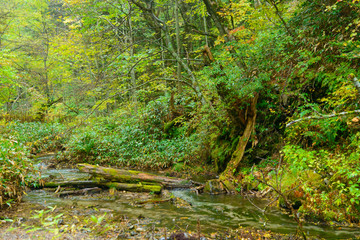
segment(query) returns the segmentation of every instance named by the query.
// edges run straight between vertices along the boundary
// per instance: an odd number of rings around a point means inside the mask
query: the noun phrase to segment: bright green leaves
[[[359,178],[360,172],[360,165],[359,161],[352,161],[349,157],[344,154],[340,155],[335,155],[325,150],[315,151],[307,150],[293,145],[289,145],[284,148],[285,158],[291,169],[294,174],[298,175],[299,181],[304,181],[304,189],[306,198],[302,206],[304,215],[315,214],[318,218],[322,218],[326,220],[333,220],[342,221],[351,216],[359,216],[360,213],[358,209],[360,196]],[[313,176],[315,175],[321,176],[320,178]]]
[[[28,184],[30,179],[27,177],[27,173],[31,172],[33,170],[31,161],[27,158],[28,150],[23,144],[11,139],[6,139],[0,136],[0,203],[0,209],[5,205],[11,206],[13,202],[17,202],[21,200],[21,197],[24,191],[24,187]]]
[[[2,52],[0,49],[0,107],[6,102],[10,102],[12,98],[16,95],[19,85],[16,81],[17,75],[16,71],[11,64],[11,60],[14,56],[8,53],[8,51],[3,50]]]

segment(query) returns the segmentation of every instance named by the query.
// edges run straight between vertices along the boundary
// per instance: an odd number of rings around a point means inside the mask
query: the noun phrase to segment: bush
[[[9,139],[0,138],[0,208],[6,206],[11,206],[12,203],[20,201],[25,187],[30,181],[28,174],[33,171],[32,162],[26,157],[29,153],[28,148],[21,143],[17,141]]]
[[[347,152],[340,154],[335,154],[325,150],[316,151],[303,149],[299,146],[289,145],[284,148],[285,157],[292,174],[298,176],[297,182],[302,184],[301,189],[304,198],[303,205],[300,210],[308,217],[315,216],[319,219],[329,221],[329,220],[358,222],[360,217],[360,165],[359,161],[360,155],[360,134],[356,134],[358,138],[354,139]]]
[[[61,157],[78,162],[85,162],[100,164],[108,164],[120,166],[161,169],[171,167],[173,164],[181,162],[185,164],[198,160],[201,143],[198,134],[194,133],[190,135],[184,119],[180,118],[176,118],[179,122],[171,125],[170,130],[166,128],[166,121],[171,122],[173,119],[168,119],[167,98],[159,98],[158,100],[150,102],[144,109],[142,109],[138,118],[115,114],[108,117],[89,119],[89,125],[85,127],[77,129],[64,146],[66,150]]]
[[[185,136],[185,126],[177,136],[169,139],[167,139],[161,129],[146,129],[146,125],[142,125],[140,120],[127,119],[110,128],[108,124],[101,122],[76,131],[65,145],[66,150],[62,157],[78,161],[86,161],[92,163],[110,163],[117,166],[140,167],[159,169],[171,167],[174,163],[181,162],[187,163],[196,160],[196,153],[199,149],[199,144],[197,144],[197,135],[188,136],[190,137]]]
[[[23,144],[25,144],[31,148],[32,153],[37,153],[45,151],[51,151],[61,147],[61,145],[67,140],[59,137],[60,134],[65,131],[66,127],[58,123],[26,122],[22,123],[18,121],[15,121],[7,123],[0,123],[0,133],[3,137],[7,138],[11,138]]]

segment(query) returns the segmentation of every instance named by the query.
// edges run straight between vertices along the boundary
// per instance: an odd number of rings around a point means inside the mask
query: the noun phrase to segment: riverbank
[[[181,190],[165,192],[159,195],[151,193],[139,193],[111,190],[103,190],[76,195],[70,194],[58,194],[67,192],[68,188],[50,189],[29,190],[20,204],[1,213],[0,239],[7,239],[164,239],[174,239],[175,234],[185,234],[183,238],[178,235],[179,239],[203,239],[295,239],[297,224],[285,213],[280,212],[277,208],[270,208],[264,215],[257,207],[262,208],[267,205],[267,201],[255,198],[248,199],[239,195],[216,195],[204,194],[198,195],[194,192]],[[311,239],[353,239],[360,235],[360,230],[352,228],[340,228],[307,224],[303,227]],[[54,169],[55,159],[51,154],[37,157],[37,165],[41,170],[41,176],[59,176],[65,179],[83,174],[76,169]],[[168,201],[170,195],[173,200]]]
[[[129,218],[106,208],[86,207],[77,205],[71,206],[47,207],[37,204],[22,202],[15,209],[0,213],[3,218],[0,222],[0,238],[5,240],[22,239],[97,239],[186,239],[259,239],[301,239],[292,235],[280,234],[274,233],[268,230],[263,230],[248,228],[229,229],[226,231],[213,229],[213,232],[203,232],[202,228],[206,226],[206,222],[200,222],[195,226],[196,230],[187,230],[188,225],[181,224],[177,225],[159,225],[158,222],[140,215],[136,218]]]

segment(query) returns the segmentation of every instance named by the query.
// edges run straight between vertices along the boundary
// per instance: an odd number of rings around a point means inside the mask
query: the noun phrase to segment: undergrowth
[[[29,149],[22,143],[16,140],[12,139],[8,139],[1,137],[0,140],[0,208],[7,206],[7,207],[11,207],[15,203],[20,201],[24,191],[26,185],[30,183],[31,179],[28,174],[34,171],[32,164],[28,157],[29,153]]]

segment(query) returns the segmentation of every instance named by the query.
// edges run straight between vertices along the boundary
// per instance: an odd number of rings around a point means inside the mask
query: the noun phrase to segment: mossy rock
[[[206,186],[205,184],[204,192],[212,194],[222,194],[226,193],[226,191],[223,185],[218,179],[213,179],[215,180],[211,180],[207,181]]]

